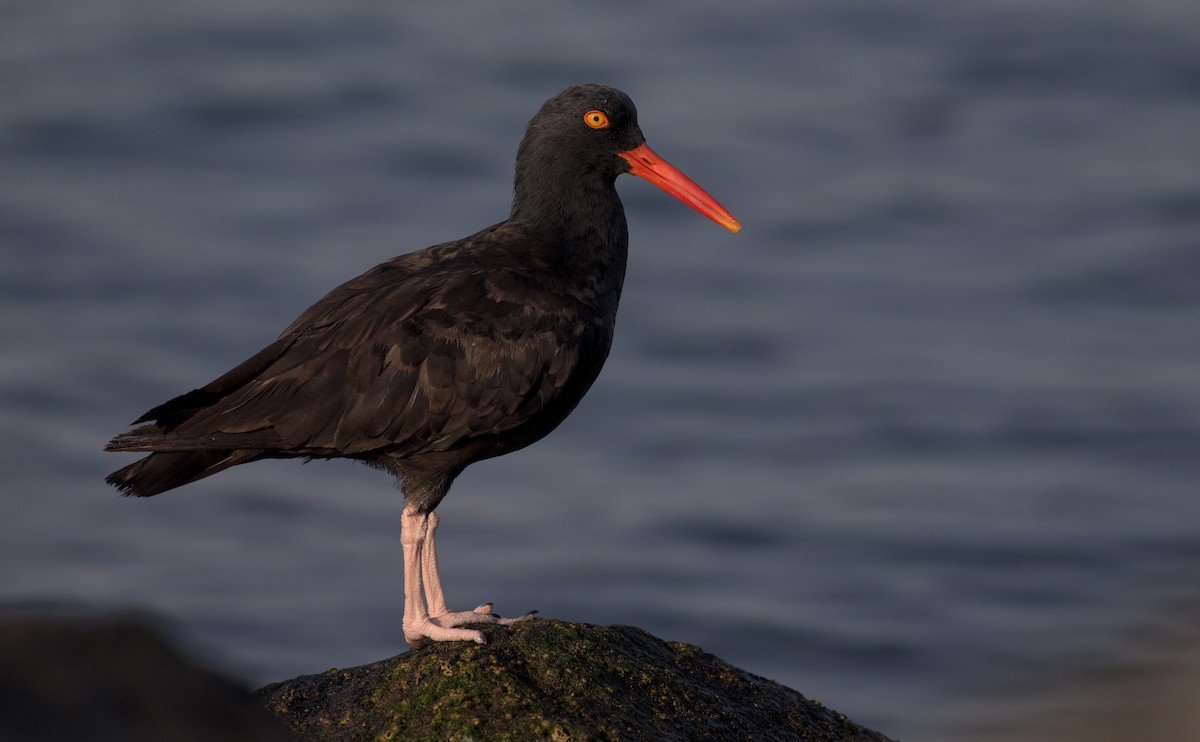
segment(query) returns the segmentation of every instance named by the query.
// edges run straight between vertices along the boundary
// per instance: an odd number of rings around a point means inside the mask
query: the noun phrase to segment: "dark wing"
[[[174,450],[251,449],[294,455],[329,456],[363,455],[383,451],[400,456],[421,451],[448,451],[473,438],[511,432],[547,411],[565,404],[564,417],[597,375],[611,339],[611,325],[585,319],[591,315],[553,273],[522,269],[511,259],[520,235],[498,226],[469,239],[394,259],[335,289],[297,319],[273,344],[210,384],[157,407],[137,422],[155,422],[114,439],[111,450]],[[486,236],[486,250],[476,244]]]

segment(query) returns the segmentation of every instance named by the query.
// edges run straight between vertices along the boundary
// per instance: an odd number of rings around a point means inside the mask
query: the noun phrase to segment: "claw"
[[[537,610],[532,610],[521,616],[513,618],[506,618],[495,616],[496,623],[503,625],[510,625],[518,622],[522,622],[527,620],[531,620],[538,612]]]

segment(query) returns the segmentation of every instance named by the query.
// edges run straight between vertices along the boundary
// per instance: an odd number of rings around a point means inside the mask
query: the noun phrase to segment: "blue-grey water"
[[[894,2],[504,3],[15,1],[0,6],[0,599],[144,607],[162,614],[195,652],[254,683],[372,661],[402,651],[398,493],[384,474],[345,462],[254,464],[149,500],[119,499],[102,478],[132,457],[101,453],[104,442],[147,408],[212,379],[262,346],[325,290],[393,255],[466,234],[508,215],[513,154],[526,122],[543,100],[570,82],[607,82],[632,94],[650,144],[723,202],[746,226],[734,236],[634,177],[619,181],[631,227],[631,259],[615,347],[598,384],[561,429],[526,451],[468,469],[440,509],[443,575],[452,603],[601,623],[635,624],[779,681],[898,738],[944,740],[1017,732],[1026,717],[1064,706],[1083,716],[1108,703],[1101,679],[1165,666],[1200,643],[1200,27],[1200,5],[1186,1]]]

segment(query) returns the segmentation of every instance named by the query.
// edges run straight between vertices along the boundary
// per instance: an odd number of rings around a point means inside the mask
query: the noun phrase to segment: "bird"
[[[439,520],[435,510],[458,475],[470,464],[522,449],[552,432],[574,409],[599,375],[611,347],[628,254],[628,226],[614,180],[626,172],[646,180],[734,233],[742,225],[709,194],[647,146],[630,96],[610,86],[578,83],[549,98],[531,119],[517,150],[510,218],[466,237],[397,256],[336,287],[301,314],[270,344],[212,382],[153,407],[107,444],[105,451],[150,453],[105,478],[125,496],[150,497],[252,461],[284,458],[356,460],[394,475],[405,500],[400,522],[404,575],[403,635],[414,649],[436,640],[486,642],[484,633],[467,625],[523,621],[537,612],[502,619],[488,602],[468,611],[450,611],[443,591],[434,540]]]

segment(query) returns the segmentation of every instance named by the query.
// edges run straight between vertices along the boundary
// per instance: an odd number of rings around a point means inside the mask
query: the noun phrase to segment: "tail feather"
[[[107,443],[104,450],[112,452],[200,452],[213,450],[226,453],[237,450],[267,450],[281,448],[282,443],[277,433],[269,430],[258,430],[241,433],[218,432],[194,437],[173,437],[157,425],[146,425],[118,435]]]
[[[212,475],[238,464],[249,462],[262,457],[263,452],[252,450],[208,450],[204,451],[178,451],[156,452],[110,474],[105,481],[114,486],[125,496],[149,497]]]

